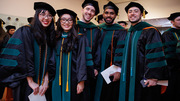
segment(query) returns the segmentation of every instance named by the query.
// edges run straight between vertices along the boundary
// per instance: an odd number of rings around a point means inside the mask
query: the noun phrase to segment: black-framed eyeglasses
[[[59,20],[63,23],[69,22],[67,23],[73,23],[73,20],[71,19],[67,19],[63,18]]]
[[[54,17],[50,14],[46,15],[45,12],[45,10],[43,10],[38,14],[40,15],[44,18],[48,17],[46,18],[51,19]]]

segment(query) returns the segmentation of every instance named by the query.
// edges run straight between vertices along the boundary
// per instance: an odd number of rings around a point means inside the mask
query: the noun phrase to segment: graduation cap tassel
[[[69,60],[70,52],[68,52],[68,58],[67,71],[67,79],[66,88],[66,92],[70,91],[69,90],[68,84],[69,72]]]
[[[77,24],[77,16],[76,18],[76,26]]]
[[[145,18],[145,10],[143,10],[143,18]]]
[[[97,15],[95,20],[98,22],[98,17]]]
[[[3,27],[3,22],[2,20],[1,26]]]
[[[119,14],[118,12],[117,19],[119,19]]]
[[[60,53],[60,59],[59,72],[59,84],[61,87],[61,68],[62,56],[62,51],[64,39],[63,37],[62,41]]]
[[[67,80],[66,87],[66,92],[68,92],[69,91],[68,86],[68,82]]]

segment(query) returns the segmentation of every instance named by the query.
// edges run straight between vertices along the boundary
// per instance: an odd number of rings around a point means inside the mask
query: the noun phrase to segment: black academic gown
[[[117,24],[110,25],[106,25],[104,22],[103,24],[99,25],[99,27],[101,30],[101,37],[100,41],[101,49],[101,68],[99,72],[97,80],[96,89],[94,100],[95,101],[116,101],[118,100],[119,88],[119,81],[113,82],[109,84],[106,83],[101,74],[101,72],[107,68],[112,64],[117,65],[121,67],[121,64],[116,64],[118,63],[122,63],[122,60],[118,58],[118,57],[122,56],[122,52],[116,51],[119,50],[121,48],[123,48],[124,44],[123,45],[127,32],[127,30],[126,30],[119,25]]]
[[[140,82],[143,79],[153,79],[151,78],[158,79],[163,79],[163,75],[162,77],[164,67],[167,65],[162,47],[163,45],[161,41],[161,36],[158,30],[151,25],[145,22],[141,22],[134,26],[131,26],[129,30],[126,38],[124,52],[122,69],[121,73],[120,88],[119,101],[160,101],[160,96],[161,88],[160,86],[148,87],[143,88]]]
[[[78,41],[75,43],[72,51],[68,53],[62,52],[61,54],[61,47],[64,41],[61,40],[66,40],[66,38],[64,37],[62,37],[58,40],[56,48],[56,63],[57,61],[56,68],[56,75],[54,80],[52,84],[52,91],[53,101],[90,101],[89,98],[89,92],[87,92],[87,87],[86,83],[85,83],[83,92],[81,94],[77,94],[77,84],[82,81],[88,82],[87,81],[87,74],[86,55],[86,49],[89,47],[86,47],[86,44],[88,44],[88,41],[86,37],[81,34],[79,34],[78,37]],[[67,84],[68,81],[68,86]],[[68,75],[68,77],[66,76]],[[67,58],[68,57],[70,58]],[[68,68],[70,69],[67,69]],[[68,71],[68,74],[67,73]]]
[[[81,33],[87,37],[88,41],[88,43],[91,49],[92,49],[92,53],[94,65],[94,68],[98,70],[100,69],[100,63],[99,65],[100,59],[100,54],[99,56],[100,52],[100,49],[99,40],[101,36],[101,33],[99,29],[96,25],[91,22],[89,23],[85,23],[81,21],[78,21],[78,29],[79,33]]]
[[[47,53],[46,64],[45,66],[43,65],[45,61],[44,57],[45,51],[45,47],[44,49],[41,45],[41,51],[39,47],[40,47],[37,43],[33,34],[28,26],[24,26],[20,28],[19,28],[10,39],[4,50],[2,52],[0,58],[0,81],[2,81],[2,83],[8,87],[9,87],[13,88],[14,92],[14,101],[29,101],[28,96],[32,91],[32,90],[29,86],[26,79],[27,76],[33,77],[34,81],[40,85],[42,84],[43,79],[45,72],[49,72],[49,79],[50,83],[53,79],[55,74],[55,59],[53,50],[49,47],[47,49]],[[49,96],[48,94],[47,97]]]
[[[180,65],[178,57],[179,57],[179,53],[176,53],[176,49],[177,45],[180,35],[180,30],[173,28],[169,28],[168,30],[164,32],[162,36],[163,38],[165,53],[168,66],[167,65],[168,69],[169,77],[168,86],[166,92],[167,96],[166,94],[165,99],[166,97],[165,101],[180,101],[179,92],[180,94],[180,74],[179,76],[180,72]]]
[[[0,54],[2,50],[6,45],[9,39],[9,35],[6,33],[5,32],[2,27],[1,29],[0,27],[1,32],[0,33]],[[2,83],[1,85],[0,83],[0,99],[3,97],[4,89],[5,88]]]
[[[90,76],[88,76],[90,88],[89,91],[90,89],[91,100],[95,99],[94,98],[94,95],[96,83],[96,78],[94,77],[94,69],[98,70],[99,72],[100,68],[100,44],[99,46],[100,42],[99,43],[101,35],[100,29],[95,25],[95,24],[91,22],[89,23],[85,23],[81,21],[78,21],[78,29],[79,33],[81,33],[87,37],[89,46],[91,48],[92,52],[91,55],[92,53],[92,57],[93,65],[89,64],[87,64],[88,68],[88,74],[89,72]],[[91,60],[92,59],[87,59],[87,61]],[[91,73],[92,71],[93,73]]]

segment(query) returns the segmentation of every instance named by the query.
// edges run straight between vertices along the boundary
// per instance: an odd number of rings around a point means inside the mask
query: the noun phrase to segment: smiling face
[[[105,9],[104,13],[103,14],[104,22],[105,20],[106,24],[110,25],[113,24],[114,21],[116,17],[116,14],[114,10],[112,9]]]
[[[42,10],[39,14],[39,20],[41,23],[44,28],[45,26],[45,28],[49,26],[51,22],[53,17],[49,12],[48,10]]]
[[[73,25],[73,20],[69,14],[63,14],[60,19],[60,23],[62,28],[64,31],[65,32],[69,32],[71,29]]]
[[[88,5],[82,9],[82,18],[83,16],[82,20],[83,22],[88,23],[92,20],[91,19],[95,16],[95,8],[93,6],[89,5]]]
[[[135,25],[141,21],[142,14],[139,8],[137,7],[133,7],[129,8],[127,16],[128,16],[128,20],[130,21],[132,25]]]

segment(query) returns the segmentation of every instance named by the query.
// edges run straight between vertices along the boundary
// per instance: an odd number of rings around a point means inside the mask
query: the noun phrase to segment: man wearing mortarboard
[[[100,24],[104,23],[103,15],[101,14],[99,15],[97,15],[99,16],[94,19],[99,23],[97,24]]]
[[[178,59],[180,56],[179,57],[180,51],[179,52],[180,44],[180,40],[179,42],[180,32],[180,12],[174,12],[176,13],[172,13],[167,19],[171,21],[172,25],[172,27],[165,31],[162,36],[163,37],[165,53],[168,66],[169,77],[168,82],[168,86],[166,92],[168,95],[166,96],[166,100],[168,101],[172,100],[173,101],[180,101],[179,92],[180,94],[180,66],[179,59]]]
[[[126,28],[127,26],[127,22],[123,21],[118,21],[117,23],[123,27]]]
[[[34,17],[28,17],[27,20],[29,24],[25,26],[29,26],[30,27],[33,21]]]
[[[89,45],[87,45],[86,50],[86,59],[87,63],[86,63],[88,70],[88,77],[90,81],[90,86],[91,100],[93,100],[94,93],[96,81],[95,78],[97,76],[99,68],[100,68],[100,48],[99,41],[101,34],[101,33],[97,26],[93,23],[91,21],[95,15],[97,15],[99,12],[99,6],[97,1],[93,0],[85,0],[82,4],[82,17],[81,19],[77,21],[78,31],[80,33],[81,33],[86,36],[89,42]]]
[[[142,22],[141,17],[148,13],[141,4],[134,2],[130,2],[125,8],[128,18],[131,24],[131,26],[128,30],[128,32],[125,43],[123,60],[123,64],[121,70],[120,86],[119,101],[160,101],[161,86],[157,86],[157,82],[158,80],[163,78],[163,70],[167,64],[165,58],[162,41],[161,40],[161,35],[159,31],[154,27],[146,22]]]
[[[8,25],[4,28],[6,28],[7,32],[10,36],[10,37],[15,33],[16,27],[12,25]]]
[[[101,37],[100,41],[101,49],[101,68],[99,72],[101,72],[111,66],[114,65],[118,68],[119,71],[114,73],[111,73],[110,77],[112,81],[110,84],[107,84],[103,79],[102,75],[99,74],[97,80],[96,89],[95,94],[94,101],[118,101],[119,89],[120,70],[122,62],[122,55],[124,44],[125,39],[127,32],[125,29],[118,24],[113,22],[118,14],[118,12],[119,8],[112,2],[110,1],[103,7],[104,9],[103,16],[105,23],[99,25],[99,27],[101,30]]]

